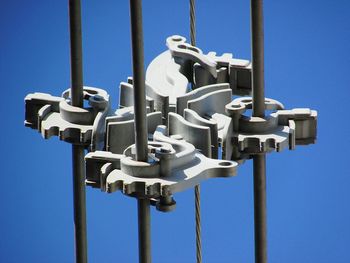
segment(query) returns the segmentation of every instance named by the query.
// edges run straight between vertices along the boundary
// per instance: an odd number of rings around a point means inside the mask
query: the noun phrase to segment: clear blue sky
[[[269,154],[267,163],[268,215],[268,255],[271,263],[350,263],[350,190],[350,127],[348,113],[350,93],[350,5],[349,1],[288,0],[284,1],[265,1],[265,36],[266,96],[282,101],[287,108],[308,107],[319,111],[318,144],[299,148],[294,151]],[[3,96],[0,104],[2,160],[0,203],[0,262],[8,263],[37,262],[73,262],[73,243],[71,147],[55,138],[45,141],[34,131],[24,127],[24,98],[26,94],[37,91],[60,95],[70,84],[68,18],[67,1],[57,0],[0,0],[0,80]],[[252,170],[252,163],[248,160],[235,178],[212,180],[202,184],[203,258],[205,263],[230,262],[254,262]],[[82,0],[83,19],[84,84],[107,89],[113,100],[113,107],[117,106],[118,84],[132,74],[131,67],[129,12],[128,1]],[[87,188],[87,209],[89,262],[138,262],[136,201],[118,193],[110,195]],[[236,57],[250,59],[250,45],[249,0],[236,1],[197,0],[197,44],[203,51],[232,52]],[[152,210],[152,252],[154,262],[195,262],[195,245],[193,191],[176,194],[177,207],[174,212],[165,214]],[[158,54],[165,50],[165,38],[174,34],[189,35],[188,0],[168,1],[144,1],[144,26],[145,60],[147,64]]]

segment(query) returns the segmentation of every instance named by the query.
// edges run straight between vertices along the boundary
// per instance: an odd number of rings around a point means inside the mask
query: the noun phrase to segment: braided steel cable
[[[200,201],[200,185],[196,185],[198,186],[195,186],[195,213],[196,235],[196,257],[197,263],[201,263],[202,261],[201,236],[201,222]],[[195,36],[196,38],[195,17],[195,0],[190,0],[190,33],[191,45],[195,46],[196,45],[196,41]]]
[[[196,185],[198,186],[195,186],[195,211],[196,229],[196,255],[197,263],[201,263],[202,261],[201,241],[201,222],[200,203],[200,185]]]
[[[195,23],[195,0],[190,0],[190,31],[191,45],[195,46],[196,44],[195,38],[196,34]]]

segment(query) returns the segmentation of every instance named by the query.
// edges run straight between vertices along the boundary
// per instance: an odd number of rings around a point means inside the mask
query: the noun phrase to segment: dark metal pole
[[[80,0],[69,0],[69,6],[70,36],[71,58],[71,102],[73,106],[83,107],[83,82],[82,59],[82,40],[81,17],[81,7]]]
[[[251,23],[252,45],[252,67],[253,97],[253,116],[260,117],[264,117],[265,113],[265,108],[264,85],[264,44],[263,5],[263,0],[251,0]]]
[[[87,263],[87,242],[86,219],[86,212],[85,189],[85,181],[84,152],[84,147],[77,145],[72,145],[73,174],[73,188],[74,210],[75,238],[76,263]]]
[[[264,42],[263,9],[263,0],[251,0],[251,23],[252,45],[252,73],[253,95],[253,117],[265,117],[264,77]],[[255,263],[267,263],[267,242],[266,233],[267,235],[266,222],[266,158],[265,154],[257,154],[253,157],[254,183],[254,210],[255,232]]]
[[[151,243],[150,222],[150,200],[148,199],[138,199],[138,227],[139,231],[138,235],[139,241],[139,262],[142,263],[150,263],[151,261]]]
[[[142,5],[141,0],[130,0],[131,26],[133,69],[134,102],[135,124],[135,133],[136,155],[137,160],[142,161],[147,161],[148,151],[147,145],[148,141],[147,134],[146,109],[145,81],[144,68],[143,40],[142,19]]]
[[[84,147],[80,145],[72,145],[73,178],[73,188],[74,210],[75,238],[76,262],[81,263],[87,263],[87,249],[86,216],[85,176],[84,155]],[[72,106],[83,107],[83,82],[82,59],[82,44],[81,21],[81,9],[80,0],[69,0],[69,10],[70,32],[71,60],[71,102]]]
[[[135,124],[135,135],[136,157],[137,161],[148,161],[148,142],[147,133],[146,110],[145,80],[144,71],[143,37],[142,22],[142,0],[130,0],[131,33],[132,47],[133,69],[134,102]],[[150,221],[150,203],[149,199],[138,198],[138,216],[139,238],[139,263],[151,263],[151,244]]]
[[[254,210],[255,232],[255,263],[267,263],[267,246],[266,209],[266,154],[258,154],[253,157],[254,188]]]

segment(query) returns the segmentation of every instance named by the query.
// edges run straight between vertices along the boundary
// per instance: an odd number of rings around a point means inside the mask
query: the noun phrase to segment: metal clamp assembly
[[[102,191],[110,193],[120,190],[127,195],[145,198],[151,198],[159,200],[157,208],[163,211],[168,211],[171,209],[165,208],[168,199],[168,205],[174,206],[172,195],[176,193],[192,187],[209,178],[234,176],[236,172],[237,163],[233,161],[226,161],[210,159],[197,151],[193,145],[183,140],[179,140],[166,136],[166,126],[159,126],[154,134],[154,141],[150,141],[148,144],[149,153],[147,162],[136,161],[134,156],[135,148],[134,144],[124,150],[123,155],[104,152],[91,152],[85,157],[87,165],[87,180],[88,184],[96,187],[100,187]]]
[[[212,84],[228,83],[234,95],[249,95],[251,92],[251,65],[249,61],[232,58],[232,54],[226,53],[221,56],[216,56],[216,52],[209,52],[207,55],[203,54],[202,50],[187,43],[186,38],[176,35],[167,38],[166,43],[169,49],[158,56],[151,62],[146,71],[146,91],[147,95],[155,100],[155,104],[165,105],[167,100],[169,104],[169,112],[181,112],[181,109],[177,109],[178,103],[178,98],[184,96],[190,91],[189,86],[190,82],[195,89]],[[166,117],[167,113],[163,109],[155,106],[156,109],[163,112]]]
[[[230,103],[226,105],[226,110],[233,120],[233,131],[232,140],[236,150],[232,157],[234,159],[240,159],[245,154],[267,153],[273,151],[279,152],[286,148],[294,149],[296,145],[314,143],[316,138],[317,116],[317,112],[309,109],[302,109],[284,110],[284,106],[276,100],[265,98],[265,109],[272,112],[264,118],[247,116],[244,115],[245,111],[252,108],[252,98],[248,97],[242,97],[234,100]]]
[[[237,166],[255,154],[275,151],[279,152],[286,148],[294,149],[296,145],[314,143],[316,138],[317,112],[307,109],[285,110],[280,102],[270,99],[265,99],[265,109],[270,112],[266,117],[262,118],[245,115],[252,106],[252,97],[231,98],[239,94],[249,94],[251,90],[251,66],[249,61],[233,59],[231,54],[217,56],[213,51],[205,55],[201,50],[186,43],[186,39],[180,36],[167,37],[167,45],[169,49],[154,59],[148,67],[146,77],[148,144],[148,162],[135,161],[133,82],[131,78],[120,84],[119,108],[114,113],[110,110],[109,95],[103,90],[84,86],[84,98],[91,106],[82,108],[71,106],[68,89],[59,97],[38,93],[30,94],[25,98],[26,108],[26,126],[36,129],[47,139],[54,135],[65,141],[90,147],[90,152],[86,157],[87,185],[98,188],[109,193],[119,190],[130,196],[155,200],[157,208],[162,211],[171,211],[175,206],[174,193],[190,188],[209,178],[218,177],[226,177],[235,175]],[[228,161],[215,160],[219,156]],[[191,91],[189,83],[193,84]]]
[[[102,151],[91,152],[86,157],[87,184],[110,193],[119,190],[130,196],[155,200],[157,208],[162,211],[171,211],[175,206],[174,193],[190,188],[209,178],[235,175],[237,166],[256,153],[279,152],[286,148],[293,149],[299,144],[314,143],[316,136],[317,113],[308,109],[285,110],[280,102],[270,99],[265,99],[265,107],[270,113],[265,118],[253,117],[245,115],[252,106],[252,97],[240,97],[232,100],[233,95],[251,93],[251,66],[249,61],[233,59],[231,54],[217,56],[212,51],[205,56],[201,50],[186,43],[182,36],[173,36],[166,39],[169,50],[154,59],[147,69],[146,80],[149,162],[140,162],[135,159],[134,133],[133,91],[132,78],[120,84],[120,108],[105,118],[105,132],[106,152]],[[196,84],[192,90],[188,87],[189,83]],[[221,155],[224,161],[214,160]]]
[[[28,94],[25,99],[26,112],[25,117],[25,125],[39,131],[46,140],[53,136],[57,136],[62,140],[70,143],[79,144],[90,147],[90,150],[102,150],[104,146],[105,119],[110,113],[109,95],[104,90],[90,87],[84,87],[84,99],[89,103],[89,107],[80,108],[70,105],[70,98],[69,90],[64,91],[61,97],[55,97],[48,94],[40,93]]]
[[[317,132],[317,112],[306,108],[286,110],[279,101],[264,98],[264,45],[262,1],[251,1],[252,61],[234,58],[230,52],[218,55],[214,52],[205,53],[195,45],[195,0],[190,0],[190,26],[191,44],[186,43],[186,38],[178,35],[169,36],[166,40],[167,50],[156,57],[150,64],[144,74],[142,15],[141,1],[130,1],[131,34],[133,69],[133,77],[120,84],[119,109],[111,112],[109,94],[101,89],[83,86],[83,78],[80,0],[71,0],[69,4],[71,56],[71,89],[64,91],[61,98],[42,93],[28,94],[25,99],[25,125],[40,132],[45,139],[55,136],[68,143],[72,143],[74,216],[77,262],[87,263],[85,191],[84,184],[108,193],[119,191],[128,196],[137,198],[140,262],[151,262],[150,204],[155,205],[158,211],[169,212],[175,208],[174,194],[195,187],[196,242],[197,262],[201,263],[200,183],[211,178],[235,176],[239,165],[249,158],[253,158],[255,241],[256,262],[267,262],[266,235],[266,161],[265,154],[274,151],[279,152],[286,148],[295,149],[296,145],[315,144]],[[90,151],[85,157],[85,170],[84,157],[86,147]],[[254,97],[237,97],[250,95]]]

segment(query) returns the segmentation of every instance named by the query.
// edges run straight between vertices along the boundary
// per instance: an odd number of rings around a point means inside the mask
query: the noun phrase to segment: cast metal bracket
[[[88,102],[89,106],[84,108],[76,107],[70,105],[70,90],[63,91],[62,97],[57,97],[42,93],[36,93],[30,94],[25,97],[25,126],[38,130],[46,140],[53,136],[57,136],[62,140],[66,142],[83,145],[90,148],[91,151],[104,149],[104,141],[105,119],[110,113],[109,95],[104,90],[91,87],[84,87],[84,100]]]
[[[136,162],[134,154],[134,133],[133,92],[132,78],[120,84],[119,110],[105,119],[106,152],[100,151],[89,153],[86,157],[87,184],[109,193],[119,190],[129,196],[148,198],[155,201],[158,210],[169,211],[175,208],[174,193],[193,187],[204,180],[213,177],[225,177],[236,174],[236,167],[254,154],[275,151],[279,152],[286,148],[293,149],[299,144],[314,143],[316,136],[317,112],[306,109],[285,110],[282,104],[275,100],[265,99],[266,110],[271,111],[265,118],[245,116],[246,111],[252,108],[252,99],[248,97],[240,97],[232,100],[233,95],[245,95],[251,93],[251,63],[245,60],[233,59],[231,53],[218,56],[212,51],[205,55],[201,50],[186,43],[186,39],[180,36],[167,37],[167,45],[169,49],[154,59],[148,67],[146,75],[146,90],[149,157],[149,162]],[[213,160],[221,154],[223,161]],[[190,83],[194,84],[192,91],[189,86]]]
[[[153,137],[154,141],[148,141],[148,147],[149,151],[148,162],[135,161],[135,146],[132,145],[125,149],[124,154],[115,154],[108,152],[92,152],[86,155],[87,184],[99,188],[103,191],[110,193],[114,192],[118,190],[129,196],[155,199],[159,200],[157,208],[162,211],[169,211],[174,207],[173,194],[193,187],[208,178],[232,176],[236,174],[237,163],[233,161],[228,161],[216,160],[206,157],[202,154],[191,144],[179,138],[173,138],[166,136],[167,131],[165,126],[158,126]]]
[[[166,105],[168,102],[168,109],[155,106],[156,110],[162,111],[165,116],[170,112],[181,112],[181,109],[177,109],[178,103],[178,98],[184,96],[190,91],[189,84],[191,83],[194,89],[213,84],[228,83],[229,87],[234,95],[249,95],[251,92],[251,63],[247,60],[236,59],[232,58],[232,54],[226,53],[221,56],[216,56],[216,52],[210,52],[207,54],[203,54],[202,50],[187,43],[185,38],[181,36],[175,35],[167,38],[166,42],[168,49],[153,60],[147,68],[146,75],[146,94],[155,100],[155,104]]]
[[[26,110],[25,125],[38,130],[46,139],[57,135],[62,141],[88,146],[91,152],[86,155],[86,184],[109,193],[119,190],[129,196],[152,199],[159,211],[171,211],[175,206],[173,194],[192,187],[209,178],[234,176],[238,165],[255,154],[281,151],[286,148],[293,149],[298,145],[314,143],[316,139],[317,112],[309,109],[299,109],[285,110],[281,103],[272,99],[265,99],[265,108],[270,112],[266,117],[262,118],[245,115],[252,106],[252,97],[239,97],[232,100],[233,96],[251,94],[251,65],[249,61],[232,58],[231,53],[218,56],[212,51],[205,55],[201,50],[186,43],[186,39],[180,36],[172,36],[167,39],[168,50],[156,57],[147,68],[146,79],[146,94],[149,158],[147,162],[135,161],[134,130],[133,87],[132,78],[120,83],[119,108],[113,113],[110,108],[109,95],[103,90],[84,86],[84,98],[91,106],[82,108],[70,106],[68,89],[59,97],[41,93],[29,94],[25,99]],[[216,160],[221,152],[222,160]]]

